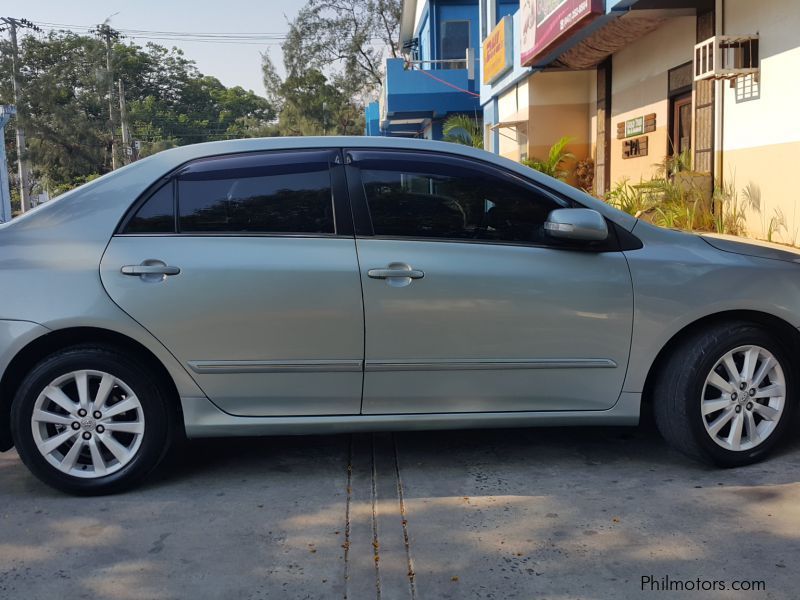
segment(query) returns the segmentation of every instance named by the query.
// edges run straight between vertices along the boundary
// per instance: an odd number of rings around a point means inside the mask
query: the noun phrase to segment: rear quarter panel
[[[141,168],[127,167],[80,188],[0,227],[0,288],[9,292],[0,295],[0,320],[26,321],[40,325],[39,333],[72,327],[97,327],[121,333],[143,344],[159,358],[171,374],[181,395],[192,396],[204,395],[190,376],[161,344],[111,301],[101,283],[99,272],[100,259],[113,232],[123,214],[134,200],[166,168],[155,160]]]

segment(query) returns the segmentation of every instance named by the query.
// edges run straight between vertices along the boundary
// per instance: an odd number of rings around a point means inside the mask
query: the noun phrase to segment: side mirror
[[[605,241],[608,236],[608,230],[606,222],[603,216],[595,210],[582,208],[569,208],[565,209],[557,209],[550,212],[544,226],[547,235],[555,239],[579,241]]]

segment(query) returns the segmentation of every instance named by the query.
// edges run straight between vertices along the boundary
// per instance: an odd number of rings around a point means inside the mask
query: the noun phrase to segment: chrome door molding
[[[365,371],[370,372],[403,371],[437,371],[496,370],[541,369],[562,369],[615,368],[619,365],[613,360],[602,358],[578,358],[574,359],[547,358],[543,359],[461,359],[425,361],[367,360],[365,364]]]
[[[363,368],[363,360],[333,360],[329,361],[315,360],[277,361],[261,361],[257,360],[241,361],[213,360],[207,361],[188,361],[189,366],[195,373],[202,374],[267,373],[293,373],[360,372]]]

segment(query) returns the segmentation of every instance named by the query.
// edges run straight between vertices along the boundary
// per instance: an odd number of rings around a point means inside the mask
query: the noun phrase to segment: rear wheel
[[[46,357],[25,377],[12,407],[12,434],[22,460],[39,479],[56,488],[75,494],[99,494],[116,492],[135,484],[159,463],[168,449],[172,436],[174,422],[166,394],[147,368],[137,360],[110,347],[76,346]]]
[[[765,457],[783,438],[796,409],[794,375],[789,358],[790,354],[782,340],[757,325],[745,323],[728,323],[714,326],[687,339],[676,348],[658,377],[654,391],[655,413],[657,426],[668,442],[689,456],[722,466],[735,466],[753,463]]]

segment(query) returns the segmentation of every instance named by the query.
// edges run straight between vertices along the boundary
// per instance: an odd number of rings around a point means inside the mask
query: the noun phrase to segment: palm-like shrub
[[[564,163],[575,158],[574,154],[565,149],[574,139],[568,136],[563,136],[550,148],[547,159],[534,158],[522,160],[523,164],[552,177],[563,181],[568,177],[569,172],[563,168]]]
[[[446,141],[460,144],[482,149],[484,145],[483,131],[481,122],[465,114],[452,115],[447,118],[443,125],[443,140]]]

